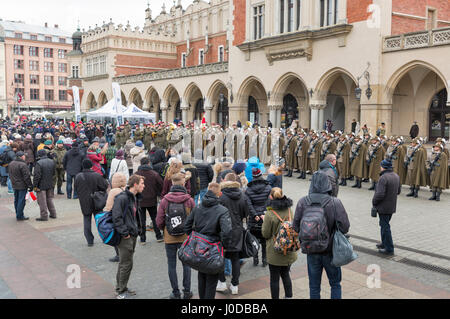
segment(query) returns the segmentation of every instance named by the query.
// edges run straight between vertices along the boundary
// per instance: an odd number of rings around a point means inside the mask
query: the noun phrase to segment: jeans
[[[394,250],[394,246],[391,231],[389,222],[390,222],[392,215],[384,214],[379,214],[379,224],[381,228],[381,236],[382,244],[386,251],[389,252],[393,252]]]
[[[74,188],[72,186],[75,179],[75,176],[71,175],[68,172],[66,175],[66,188],[67,198],[71,199],[72,197],[72,188],[73,190],[73,197],[76,198],[78,197],[76,192]]]
[[[205,194],[207,193],[208,189],[206,188],[200,190],[198,195],[195,196],[195,205],[198,206],[201,202]]]
[[[239,252],[225,252],[227,259],[224,261],[229,260],[231,264],[231,271],[232,277],[231,284],[234,286],[238,286],[239,284],[240,270],[240,263]],[[225,272],[220,274],[219,279],[221,282],[225,282],[226,280],[225,276]]]
[[[225,258],[225,267],[224,274],[227,276],[231,275],[232,269],[232,264],[230,259],[229,258]],[[220,280],[222,281],[221,278]]]
[[[8,175],[7,182],[8,192],[11,193],[15,192],[14,191],[12,187],[12,184],[10,179]]]
[[[292,298],[293,294],[292,289],[292,283],[289,272],[290,272],[290,266],[277,266],[269,264],[270,278],[270,283],[271,295],[272,299],[279,299],[279,286],[280,276],[283,283],[284,288],[285,292],[285,297]]]
[[[180,294],[178,283],[176,264],[177,262],[177,250],[181,247],[182,243],[176,243],[174,244],[166,244],[165,246],[168,265],[168,273],[170,282],[172,289],[172,291],[175,296],[179,296]],[[183,268],[183,286],[185,294],[191,292],[191,269],[188,265],[182,264]]]
[[[24,209],[26,202],[25,198],[27,193],[27,192],[26,188],[25,190],[14,190],[14,205],[16,214],[16,218],[19,220],[24,218]]]
[[[155,206],[153,207],[141,207],[140,209],[141,225],[141,231],[142,235],[140,237],[141,242],[146,242],[146,212],[148,211],[153,224],[153,229],[155,233],[157,240],[163,238],[161,232],[156,225],[156,223],[157,207]]]
[[[198,272],[198,286],[199,298],[202,299],[215,299],[216,289],[219,278],[219,274],[215,274],[213,275],[207,274],[200,272]]]
[[[331,289],[331,299],[341,299],[342,297],[341,285],[340,283],[342,278],[341,267],[336,267],[331,264],[332,258],[332,253],[323,255],[319,254],[313,254],[307,255],[307,262],[309,282],[310,294],[310,299],[320,299],[320,295],[322,274],[323,269],[325,269],[329,282]]]

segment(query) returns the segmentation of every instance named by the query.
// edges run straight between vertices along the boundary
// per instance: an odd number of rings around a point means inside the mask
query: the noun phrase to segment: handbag
[[[225,266],[225,260],[223,252],[223,247],[221,242],[214,242],[211,238],[206,235],[192,231],[191,233],[178,251],[178,257],[181,262],[202,273],[213,275],[223,273]]]
[[[93,200],[93,205],[95,212],[101,212],[104,208],[106,205],[108,195],[106,191],[97,191],[92,194],[91,193],[92,202]]]
[[[243,232],[243,240],[242,249],[240,253],[239,254],[239,258],[242,259],[253,257],[257,256],[260,248],[259,240],[253,235],[252,234],[249,229],[244,229]]]
[[[332,255],[333,255],[331,264],[336,267],[340,267],[348,264],[357,259],[358,255],[353,251],[353,247],[345,235],[340,231],[338,223],[335,218],[336,228],[333,238]],[[333,200],[333,206],[335,206]],[[336,209],[335,212],[336,214]]]

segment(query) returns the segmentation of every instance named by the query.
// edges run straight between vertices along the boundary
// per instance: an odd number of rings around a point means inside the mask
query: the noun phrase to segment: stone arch
[[[251,76],[246,79],[241,85],[238,91],[237,97],[237,101],[238,105],[248,110],[248,104],[251,99],[249,98],[251,97],[256,101],[258,108],[258,113],[255,118],[251,118],[251,114],[242,114],[242,118],[247,118],[247,120],[254,120],[260,124],[266,125],[269,116],[268,101],[267,94],[262,81],[255,77]]]
[[[209,89],[206,97],[210,101],[212,105],[212,109],[211,122],[217,123],[223,126],[223,127],[227,127],[229,123],[229,106],[228,108],[229,103],[228,90],[224,82],[220,80],[216,80]]]
[[[93,109],[97,107],[97,103],[94,94],[91,92],[90,92],[86,100],[86,104],[87,110]]]
[[[332,69],[331,69],[321,76],[315,88],[313,96],[318,100],[326,100],[329,90],[331,86],[337,78],[345,76],[346,83],[349,94],[351,89],[349,83],[353,82],[356,88],[357,83],[357,79],[348,71],[343,68],[337,67]]]
[[[152,86],[147,89],[145,96],[144,110],[156,114],[156,120],[159,121],[161,120],[160,98],[156,89]]]
[[[175,118],[176,107],[178,103],[180,100],[180,96],[177,90],[173,85],[169,85],[164,92],[163,97],[165,103],[167,103],[168,111],[167,123],[168,122],[172,122]]]
[[[105,105],[105,104],[109,102],[108,101],[106,94],[105,95],[104,91],[101,91],[98,98],[98,106],[101,107]]]
[[[205,108],[210,106],[205,104],[204,96],[202,92],[196,83],[192,82],[186,87],[183,97],[183,103],[189,107],[189,111],[187,115],[187,121],[201,120],[202,115],[200,114],[205,112]]]
[[[129,96],[129,102],[130,104],[133,103],[138,107],[143,110],[144,102],[140,93],[135,87],[131,92]]]
[[[125,94],[124,95],[123,91],[121,91],[121,98],[122,104],[123,106],[127,106],[128,102],[127,104],[127,100]]]

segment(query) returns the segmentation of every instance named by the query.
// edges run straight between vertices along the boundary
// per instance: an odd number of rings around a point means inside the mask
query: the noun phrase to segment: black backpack
[[[169,234],[173,236],[180,236],[185,234],[184,228],[185,222],[187,218],[186,209],[185,211],[184,203],[175,203],[169,202],[167,210],[165,216],[165,221],[166,229]]]
[[[322,253],[328,248],[330,235],[325,214],[324,207],[328,204],[329,200],[324,201],[320,204],[312,203],[309,197],[306,197],[306,203],[307,205],[304,211],[300,224],[299,236],[302,253],[309,254]]]
[[[8,154],[8,151],[6,150],[1,154],[0,155],[0,165],[5,167],[9,165],[12,160]]]

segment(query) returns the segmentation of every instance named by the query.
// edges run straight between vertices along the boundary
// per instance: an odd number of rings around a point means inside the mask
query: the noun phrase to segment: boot
[[[360,190],[362,186],[362,182],[360,178],[358,181],[358,187]]]
[[[303,175],[303,173],[304,172],[300,171],[300,175],[296,178],[298,179],[302,179]]]
[[[291,175],[291,171],[289,168],[287,175],[286,173],[285,177],[291,177],[290,173]]]
[[[64,195],[64,194],[61,189],[61,187],[59,187],[57,191],[57,194],[60,195]]]
[[[343,184],[344,179],[342,178],[339,184],[339,186],[342,186]]]
[[[288,177],[292,177],[293,171],[294,170],[290,170],[289,173]]]
[[[415,187],[413,186],[410,187],[410,192],[405,196],[410,197],[414,196],[414,191]]]
[[[357,177],[356,180],[355,184],[351,187],[354,188],[359,188],[359,185],[360,181]]]
[[[367,190],[375,190],[375,182],[372,182],[372,186]]]
[[[343,181],[342,186],[347,186],[347,179],[344,178]]]
[[[429,200],[436,200],[437,196],[436,191],[433,191],[432,193],[432,197],[429,198]]]
[[[253,265],[256,266],[259,264],[259,260],[257,256],[255,257],[253,257]]]
[[[440,201],[440,197],[441,193],[439,190],[437,193],[436,191],[436,201]]]
[[[302,179],[306,179],[306,171],[303,171]]]
[[[416,187],[415,186],[414,193],[414,198],[418,198],[418,193],[420,189],[420,186]]]
[[[348,178],[349,181],[353,181],[354,180],[354,176],[350,176],[352,177]]]

